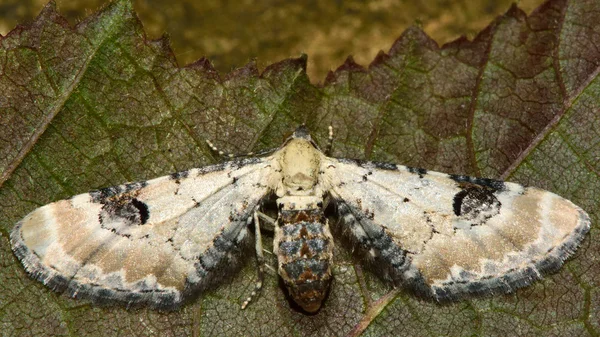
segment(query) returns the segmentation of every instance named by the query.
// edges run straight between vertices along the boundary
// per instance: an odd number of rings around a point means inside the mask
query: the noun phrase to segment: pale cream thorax
[[[283,204],[285,208],[293,204],[295,209],[308,209],[316,207],[316,202],[321,201],[324,190],[322,182],[319,178],[319,173],[322,164],[326,156],[312,144],[309,140],[298,138],[293,138],[283,147],[273,155],[274,170],[280,174],[271,175],[278,178],[276,181],[271,180],[273,190],[278,198],[278,203]]]
[[[275,154],[275,160],[280,166],[282,177],[282,181],[276,192],[280,197],[288,193],[293,193],[297,195],[309,195],[314,193],[314,188],[318,182],[318,174],[323,154],[308,141],[304,139],[294,138],[289,141],[284,147]]]

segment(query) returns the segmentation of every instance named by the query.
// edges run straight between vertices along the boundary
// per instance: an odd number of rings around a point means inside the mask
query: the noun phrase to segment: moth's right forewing
[[[556,271],[568,257],[572,255],[590,228],[590,219],[582,209],[556,194],[531,187],[487,179],[451,175],[389,164],[330,159],[323,173],[329,180],[329,190],[338,210],[338,216],[352,237],[384,264],[389,266],[395,280],[407,282],[423,292],[439,300],[460,298],[468,294],[506,293],[527,285],[548,273]]]

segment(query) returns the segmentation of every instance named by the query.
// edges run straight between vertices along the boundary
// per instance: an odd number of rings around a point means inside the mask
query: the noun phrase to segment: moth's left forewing
[[[567,257],[572,255],[589,230],[590,220],[586,213],[571,202],[553,193],[535,188],[486,179],[450,175],[388,164],[342,160],[328,158],[329,162],[324,170],[331,196],[337,206],[339,218],[348,233],[374,256],[390,266],[393,278],[413,285],[438,299],[455,299],[470,293],[510,292],[558,269]]]
[[[209,166],[141,182],[122,185],[82,194],[43,206],[31,212],[15,226],[11,234],[12,249],[30,274],[54,290],[65,291],[71,295],[89,298],[97,302],[123,302],[127,304],[144,304],[163,309],[176,308],[191,292],[203,289],[212,282],[219,279],[229,263],[231,255],[236,253],[247,236],[247,224],[257,204],[268,192],[268,187],[260,181],[269,173],[268,159],[247,159]]]

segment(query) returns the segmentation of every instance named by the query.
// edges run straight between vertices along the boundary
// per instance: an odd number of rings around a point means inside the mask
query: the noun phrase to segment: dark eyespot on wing
[[[499,205],[500,203],[491,190],[483,188],[471,187],[463,190],[457,193],[454,198],[454,203],[453,205],[454,211],[457,216],[470,214],[476,212],[481,209],[494,205]]]
[[[453,207],[454,213],[462,218],[473,222],[472,225],[480,224],[486,221],[500,212],[501,204],[494,194],[494,192],[488,188],[471,186],[473,187],[468,187],[454,195]]]
[[[137,209],[140,217],[140,221],[142,225],[147,223],[147,219],[148,220],[150,215],[149,212],[148,205],[141,201],[136,198],[135,197],[132,201],[132,205]]]
[[[102,204],[103,204],[99,217],[101,224],[122,220],[126,225],[142,225],[146,223],[150,216],[148,206],[143,202],[127,194],[120,194],[120,195],[107,199],[103,200]]]

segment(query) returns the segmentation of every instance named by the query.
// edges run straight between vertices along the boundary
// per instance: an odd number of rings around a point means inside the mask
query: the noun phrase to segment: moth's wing
[[[409,284],[418,290],[439,300],[458,299],[467,294],[507,293],[541,278],[544,274],[556,271],[577,248],[590,228],[590,219],[583,210],[568,200],[548,191],[495,180],[452,175],[393,165],[328,158],[323,170],[325,183],[337,208],[339,218],[345,230],[379,262],[383,263],[392,280]]]
[[[79,195],[43,206],[31,212],[15,226],[11,234],[12,249],[32,276],[57,291],[66,291],[72,296],[92,299],[96,302],[121,302],[129,305],[141,304],[164,309],[175,309],[190,293],[204,289],[207,285],[220,277],[234,254],[246,240],[248,220],[257,204],[268,192],[268,188],[260,182],[269,171],[268,158],[262,159],[248,159],[195,169],[143,182],[127,184]]]

